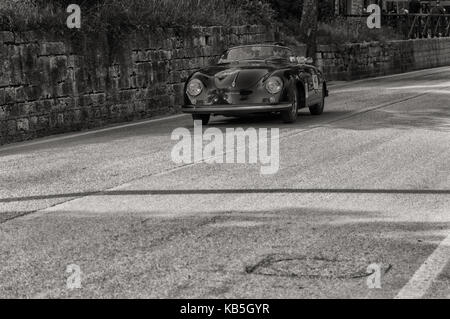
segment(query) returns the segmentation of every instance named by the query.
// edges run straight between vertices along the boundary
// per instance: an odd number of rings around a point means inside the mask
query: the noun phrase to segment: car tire
[[[292,105],[290,109],[281,112],[281,116],[284,123],[289,124],[295,123],[297,121],[299,108],[299,94],[297,90],[292,88],[291,92],[291,96],[293,97]]]
[[[325,87],[322,91],[322,95],[321,102],[315,105],[309,107],[310,113],[315,116],[318,116],[323,114],[325,105]]]
[[[193,114],[192,117],[194,121],[201,121],[204,126],[208,125],[209,124],[211,115],[209,114]]]

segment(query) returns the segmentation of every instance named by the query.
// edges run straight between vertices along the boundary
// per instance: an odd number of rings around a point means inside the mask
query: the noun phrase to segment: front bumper
[[[190,114],[215,114],[219,115],[236,114],[241,114],[264,113],[277,112],[290,109],[292,106],[291,102],[286,104],[266,105],[212,105],[204,106],[186,105],[182,107],[182,112]]]

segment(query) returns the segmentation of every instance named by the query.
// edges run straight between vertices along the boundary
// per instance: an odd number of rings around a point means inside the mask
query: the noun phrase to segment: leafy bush
[[[303,4],[303,0],[270,0],[272,6],[276,13],[276,19],[283,22],[288,21],[294,22],[292,20],[299,22],[302,16]],[[319,14],[319,20],[328,20],[334,16],[335,12],[335,0],[318,0]]]
[[[278,21],[295,20],[300,21],[302,13],[302,0],[271,0],[272,6],[276,13],[276,17]]]
[[[331,21],[319,23],[318,39],[319,43],[326,44],[360,43],[365,42],[370,42],[374,41],[385,42],[389,40],[398,40],[403,39],[403,36],[390,27],[384,26],[380,29],[370,29],[368,28],[364,19],[359,21],[352,21],[341,17],[337,17]]]
[[[191,26],[200,25],[206,26],[213,25],[268,24],[280,23],[289,40],[294,43],[300,39],[294,39],[300,32],[299,28],[302,11],[302,0],[296,0],[82,0],[0,0],[0,30],[56,30],[62,32],[68,29],[64,28],[67,15],[66,8],[69,4],[78,2],[82,8],[82,30],[88,32],[110,31],[111,34],[119,33],[128,29],[142,29],[149,30],[159,27],[180,27],[184,29]],[[332,0],[327,0],[319,1],[320,17],[318,39],[320,43],[334,43],[338,44],[356,42],[383,41],[403,38],[394,29],[387,27],[377,30],[369,30],[364,21],[356,23],[341,17],[333,17]]]
[[[228,25],[251,24],[268,24],[273,22],[274,12],[266,0],[132,0],[85,0],[81,2],[78,1],[82,9],[82,28],[91,31],[98,31],[107,30],[111,31],[128,28],[139,29],[150,29],[158,27],[172,27],[176,26],[187,27],[195,25]],[[9,30],[17,30],[55,27],[59,28],[64,25],[67,14],[65,10],[68,5],[77,1],[69,0],[0,0],[0,29]]]
[[[271,0],[272,6],[276,13],[275,18],[281,25],[284,32],[287,35],[289,43],[295,44],[301,39],[298,39],[297,35],[303,33],[300,29],[301,20],[303,12],[303,0]],[[335,0],[318,0],[319,17],[319,21],[331,21],[335,16]]]
[[[5,30],[12,30],[24,28],[24,26],[33,26],[37,24],[42,25],[47,25],[49,22],[53,24],[57,18],[57,11],[52,4],[42,6],[40,2],[35,0],[2,0],[0,3],[0,29]]]

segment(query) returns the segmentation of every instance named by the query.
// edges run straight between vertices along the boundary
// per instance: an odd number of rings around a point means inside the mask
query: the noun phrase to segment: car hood
[[[243,89],[249,89],[255,86],[260,80],[274,72],[277,68],[272,65],[264,63],[254,63],[256,64],[234,65],[218,65],[206,68],[199,71],[193,76],[198,78],[217,88],[220,89],[230,88]]]

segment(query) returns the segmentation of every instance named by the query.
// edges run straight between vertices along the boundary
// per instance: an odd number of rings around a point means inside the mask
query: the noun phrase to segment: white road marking
[[[375,80],[388,79],[390,79],[400,77],[408,78],[412,76],[420,74],[427,75],[432,75],[448,71],[450,68],[447,66],[443,67],[441,67],[429,69],[426,69],[414,71],[389,75],[377,77],[371,77],[363,79],[347,82],[341,83],[337,83],[332,86],[336,88],[339,87],[347,86],[351,84],[355,84],[362,83]]]
[[[440,243],[438,247],[433,253],[418,270],[407,284],[398,294],[395,299],[419,299],[423,298],[431,287],[436,278],[440,275],[446,266],[450,261],[450,234],[445,240]]]
[[[117,130],[125,128],[134,127],[148,124],[158,122],[175,119],[188,116],[186,114],[179,114],[175,115],[163,117],[156,119],[152,119],[125,124],[108,127],[100,129],[96,129],[78,133],[67,134],[62,136],[41,139],[36,141],[30,142],[24,142],[20,144],[2,147],[0,148],[0,152],[5,151],[18,149],[26,147],[38,145],[48,143],[59,141],[91,135],[100,133],[105,132]]]

